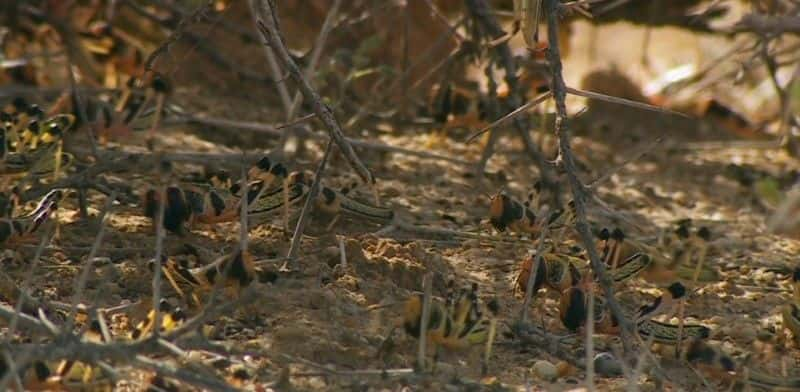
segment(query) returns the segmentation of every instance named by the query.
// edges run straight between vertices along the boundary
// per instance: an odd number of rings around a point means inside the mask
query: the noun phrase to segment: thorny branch
[[[284,43],[278,27],[278,20],[273,5],[270,0],[255,0],[258,19],[258,28],[267,43],[273,50],[302,92],[305,99],[312,107],[318,118],[323,122],[330,134],[331,138],[337,145],[347,161],[364,183],[370,186],[375,182],[372,174],[357,155],[343,133],[340,124],[329,107],[323,103],[321,97],[305,78],[297,65],[292,58]]]
[[[592,236],[587,220],[586,203],[590,190],[586,188],[578,177],[573,153],[571,149],[567,111],[565,101],[567,90],[562,73],[562,65],[559,51],[558,32],[558,22],[560,6],[560,2],[556,0],[547,0],[544,4],[547,15],[548,39],[549,47],[546,54],[551,73],[551,88],[556,105],[555,131],[557,135],[559,156],[557,161],[562,165],[571,188],[576,212],[576,220],[575,227],[581,241],[589,256],[592,268],[598,279],[609,307],[614,316],[619,320],[623,347],[626,355],[633,357],[632,337],[634,336],[631,322],[625,318],[620,305],[614,296],[614,292],[610,278],[606,275],[604,266],[594,245]]]
[[[554,171],[544,155],[534,143],[529,133],[530,123],[527,117],[523,114],[514,118],[515,129],[522,139],[528,152],[540,171],[543,185],[552,190],[552,194],[556,202],[560,197],[560,192]],[[497,52],[500,64],[505,71],[504,79],[510,91],[508,99],[508,109],[512,110],[522,106],[522,97],[518,83],[516,64],[508,44],[505,42],[494,47]],[[502,28],[492,15],[488,3],[484,0],[466,0],[466,5],[473,17],[493,39],[503,36],[505,33]],[[488,144],[486,148],[492,148]]]

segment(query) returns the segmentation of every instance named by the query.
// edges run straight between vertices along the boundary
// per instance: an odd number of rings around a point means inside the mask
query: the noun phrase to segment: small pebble
[[[542,380],[550,382],[555,381],[558,376],[558,370],[555,365],[545,360],[540,360],[535,362],[531,369],[534,374]]]

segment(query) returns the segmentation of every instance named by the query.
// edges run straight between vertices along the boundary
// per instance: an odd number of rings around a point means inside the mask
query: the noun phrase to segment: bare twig
[[[74,111],[77,115],[79,119],[87,128],[93,158],[97,156],[97,143],[94,132],[94,124],[88,117],[85,106],[81,100],[80,94],[77,89],[77,85],[72,67],[72,58],[68,51],[68,67],[67,71],[70,89],[70,97],[73,102]]]
[[[272,77],[278,82],[276,83],[281,102],[285,111],[287,120],[292,120],[289,118],[292,107],[292,100],[283,76],[273,48],[269,45],[265,45],[264,48],[267,61]],[[263,9],[257,0],[251,0],[250,3],[251,10],[256,26],[259,22],[260,9]]]
[[[768,15],[757,13],[752,13],[743,16],[737,23],[727,31],[732,33],[745,32],[755,32],[764,35],[769,35],[776,36],[785,33],[800,34],[800,16],[794,15],[784,15],[780,16],[774,15]]]
[[[594,380],[595,376],[594,357],[594,342],[593,338],[594,332],[595,310],[594,312],[595,302],[595,295],[593,286],[590,284],[587,290],[587,311],[585,329],[585,342],[586,380],[586,386],[589,391],[595,391],[595,384]]]
[[[303,74],[306,79],[311,78],[318,65],[322,52],[333,25],[334,20],[337,16],[341,4],[341,0],[334,0],[333,4],[328,8],[328,12],[315,42],[309,61]],[[293,121],[302,100],[303,96],[299,90],[295,95],[289,111],[287,121]]]
[[[72,298],[71,305],[72,309],[69,316],[66,330],[70,330],[76,317],[78,309],[78,305],[81,301],[86,284],[93,270],[95,257],[102,243],[105,232],[106,224],[106,217],[109,213],[116,195],[112,193],[111,197],[107,197],[104,208],[98,219],[99,225],[99,229],[92,246],[81,273],[75,283],[75,291]]]
[[[384,143],[346,137],[345,139],[354,147],[376,151],[393,153],[407,155],[426,159],[439,160],[466,166],[472,165],[472,163],[453,157],[446,156],[425,151],[418,151],[390,145]],[[185,117],[189,122],[193,123],[230,128],[232,127],[270,135],[278,138],[283,134],[277,130],[293,124],[284,124],[276,126],[254,122],[249,122],[207,117]],[[298,136],[311,138],[319,140],[327,140],[328,136],[317,132],[313,132],[302,129],[296,129],[295,132]]]
[[[683,113],[631,100],[610,96],[604,94],[582,90],[565,86],[565,91],[571,94],[581,96],[587,98],[596,99],[612,103],[633,107],[639,109],[657,112],[665,114],[670,114],[688,118],[690,117]]]
[[[375,369],[353,370],[340,370],[335,368],[331,365],[324,365],[299,357],[281,353],[279,355],[289,361],[300,363],[319,370],[321,372],[311,373],[296,373],[292,376],[314,376],[323,375],[346,376],[358,377],[359,376],[394,376],[407,375],[413,373],[414,369],[409,368],[389,369]]]
[[[271,0],[253,0],[257,5],[258,25],[259,29],[267,43],[272,48],[302,92],[305,99],[313,108],[318,117],[326,127],[332,140],[336,143],[345,158],[364,183],[370,186],[374,183],[374,177],[356,154],[352,147],[345,137],[338,122],[330,108],[322,102],[321,98],[306,79],[290,55],[279,32],[277,18]]]
[[[431,309],[431,303],[433,280],[433,273],[429,272],[423,278],[423,295],[422,312],[420,322],[420,334],[418,338],[417,366],[417,370],[424,373],[425,367],[427,336],[427,331]]]
[[[152,287],[153,296],[152,307],[154,314],[154,318],[152,335],[156,340],[160,332],[160,327],[162,324],[162,315],[160,309],[161,292],[163,244],[166,234],[163,221],[164,219],[167,201],[166,195],[168,179],[173,173],[166,173],[159,167],[159,182],[157,191],[159,195],[158,212],[154,221],[156,237],[155,250],[155,267],[153,272]],[[159,166],[164,166],[167,163],[159,155]]]
[[[588,184],[587,187],[592,188],[596,188],[601,183],[605,181],[613,175],[617,173],[629,164],[640,159],[649,152],[653,150],[656,146],[660,144],[663,139],[662,137],[658,137],[643,147],[639,147],[635,154],[624,154],[629,157],[618,165],[599,176]]]
[[[342,268],[346,269],[347,267],[347,258],[345,245],[344,241],[344,237],[339,237],[338,240],[339,249],[340,253],[340,263],[342,267]]]
[[[304,71],[304,78],[311,79],[318,66],[326,42],[338,13],[341,4],[341,0],[334,0],[333,4],[329,9],[316,40],[308,63]],[[303,96],[299,90],[295,94],[287,113],[286,121],[293,122],[302,101]],[[281,140],[279,144],[281,153],[285,152],[285,147],[291,133],[294,133],[296,127],[289,127],[282,133]],[[271,48],[266,49],[271,50]]]
[[[167,53],[172,45],[180,40],[184,33],[187,27],[201,19],[205,13],[213,7],[213,1],[209,0],[202,4],[189,15],[183,15],[180,21],[163,43],[150,53],[144,62],[144,71],[151,71],[156,60],[163,54]]]
[[[28,292],[41,256],[42,251],[46,243],[48,242],[53,231],[51,225],[42,235],[41,239],[22,286],[19,289],[20,294],[15,307],[15,312],[9,323],[7,334],[7,338],[4,343],[8,343],[12,339],[16,329],[18,319],[17,315],[21,314],[21,311],[26,300],[30,295]]]
[[[324,154],[314,174],[313,182],[309,191],[295,229],[287,256],[286,260],[280,270],[286,270],[290,262],[294,260],[299,249],[300,242],[306,225],[317,198],[323,173],[333,146],[333,139],[329,140]]]
[[[246,160],[246,155],[242,151],[241,180],[243,197],[240,201],[240,242],[239,246],[242,253],[242,257],[245,257],[245,255],[248,250],[248,210],[249,205],[248,200],[249,196],[249,181],[246,174],[248,174]]]
[[[534,107],[548,99],[553,95],[548,91],[535,98],[535,99],[515,109],[472,135],[467,138],[466,143],[469,143],[479,136],[488,131],[509,120],[513,119],[527,110]]]
[[[527,116],[520,115],[514,119],[514,126],[517,133],[522,139],[530,156],[539,169],[543,185],[552,190],[552,195],[556,203],[560,197],[560,189],[553,169],[539,148],[533,141],[529,133],[530,126]],[[504,79],[510,91],[507,102],[510,108],[519,108],[522,104],[522,94],[518,83],[516,62],[506,41],[494,47],[499,58],[498,62],[505,71]],[[484,0],[465,0],[470,13],[484,30],[493,38],[498,38],[506,34],[491,12],[488,3]]]
[[[585,203],[589,192],[578,177],[573,154],[571,148],[566,105],[565,101],[567,90],[562,73],[562,65],[559,51],[558,32],[558,11],[561,3],[556,0],[545,0],[545,9],[547,14],[549,47],[546,53],[551,72],[551,89],[553,93],[556,105],[556,114],[555,129],[559,142],[559,160],[566,173],[572,192],[575,207],[576,217],[575,228],[578,233],[583,246],[588,253],[592,268],[599,281],[608,305],[613,314],[620,322],[622,342],[626,355],[633,354],[632,340],[633,330],[630,321],[626,319],[619,304],[614,296],[614,290],[610,278],[606,275],[604,266],[597,251],[587,220]]]
[[[213,376],[211,372],[202,373],[192,369],[182,369],[147,357],[143,355],[138,355],[132,359],[132,363],[138,367],[154,371],[158,374],[168,377],[178,379],[194,385],[203,387],[204,389],[222,391],[238,391],[238,389],[232,387],[224,380]]]

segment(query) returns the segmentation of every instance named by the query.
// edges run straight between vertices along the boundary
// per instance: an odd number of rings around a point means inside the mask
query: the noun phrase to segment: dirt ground
[[[521,261],[536,245],[529,237],[496,236],[504,241],[470,240],[453,242],[375,234],[382,227],[353,218],[342,219],[328,232],[326,217],[314,216],[291,271],[279,271],[275,259],[286,254],[290,244],[277,219],[250,229],[250,249],[272,278],[258,285],[256,301],[211,323],[207,338],[229,352],[224,356],[208,350],[191,350],[185,358],[168,360],[189,368],[198,362],[228,377],[243,366],[251,377],[241,385],[247,390],[505,390],[567,390],[579,387],[585,374],[577,369],[549,384],[530,371],[536,361],[562,362],[546,348],[522,344],[507,333],[509,324],[519,315],[522,299],[511,290]],[[756,337],[781,334],[780,308],[790,297],[789,276],[800,241],[767,233],[765,222],[772,212],[755,190],[730,176],[732,164],[777,176],[799,169],[797,161],[778,149],[738,148],[731,142],[739,137],[702,120],[690,120],[570,99],[572,114],[588,104],[589,110],[573,122],[573,145],[585,183],[600,177],[661,136],[661,142],[593,188],[599,198],[627,221],[613,221],[600,207],[590,204],[590,215],[597,226],[623,226],[634,238],[651,239],[677,219],[690,218],[707,226],[712,232],[711,264],[720,271],[720,282],[698,286],[687,302],[686,319],[711,327],[711,341],[738,360],[751,356],[751,367],[778,375],[788,363],[788,374],[799,375],[800,351],[791,344],[783,351],[760,343]],[[488,196],[502,188],[522,199],[539,174],[518,140],[508,131],[501,139],[483,177],[476,176],[472,166],[361,149],[357,151],[375,175],[382,202],[394,209],[401,219],[417,225],[495,236],[488,222]],[[421,288],[424,274],[436,272],[434,295],[444,296],[444,279],[478,283],[482,299],[496,298],[500,304],[500,333],[490,362],[490,379],[481,380],[478,348],[464,355],[446,354],[435,375],[415,376],[391,373],[391,369],[413,368],[417,344],[400,329],[394,331],[391,351],[379,350],[401,314],[403,299]],[[689,62],[701,67],[733,44],[729,41],[661,28],[652,31],[646,66],[640,63],[643,28],[622,23],[593,29],[587,22],[573,25],[570,56],[564,61],[567,83],[576,87],[587,73],[615,67],[640,86],[669,69]],[[118,251],[113,248],[147,248],[156,242],[150,224],[136,205],[115,205],[105,238],[84,296],[102,308],[149,299],[152,272],[146,264],[155,254],[149,251]],[[190,47],[178,46],[170,67],[175,86],[174,102],[193,113],[240,120],[279,123],[285,118],[274,89],[236,80],[213,66],[197,61]],[[97,229],[79,220],[75,199],[69,199],[58,212],[59,231],[51,246],[65,249],[46,252],[34,277],[35,297],[69,303],[86,253],[68,247],[90,247]],[[425,125],[397,127],[389,120],[372,120],[346,132],[351,136],[478,162],[483,143],[463,144],[467,132],[453,131],[444,136]],[[173,151],[234,152],[243,147],[269,153],[278,140],[256,133],[230,129],[177,126],[161,130],[158,143]],[[685,362],[672,359],[670,349],[654,348],[668,379],[667,390],[715,390],[718,382],[690,369]],[[704,94],[723,98],[753,119],[771,100],[756,94],[740,97],[759,88],[719,85],[685,99],[690,102]],[[219,255],[232,249],[238,241],[238,223],[195,228],[188,239]],[[656,286],[639,279],[618,288],[618,299],[631,312],[660,293]],[[542,294],[536,301],[544,305],[529,309],[531,319],[542,320],[552,334],[563,335],[555,297]],[[285,161],[292,170],[315,168],[325,146],[311,139],[297,157]],[[147,311],[142,305],[112,316],[112,334],[123,337]],[[324,180],[338,186],[354,176],[340,155],[335,152]],[[139,390],[147,374],[122,369],[131,378],[118,384],[119,388]],[[25,263],[8,261],[3,270],[19,283],[29,270]],[[598,390],[621,390],[628,382],[622,377],[596,379]],[[116,177],[136,190],[145,188],[151,179],[143,175]],[[263,53],[243,47],[239,56],[258,69]],[[549,157],[557,149],[553,135],[535,134]],[[102,194],[90,193],[91,213],[96,215],[106,200]],[[616,337],[597,335],[596,350],[610,350]],[[169,234],[166,249],[175,249],[184,239]],[[203,168],[182,164],[177,171],[190,174]],[[165,285],[165,294],[175,304],[183,301]],[[208,38],[219,45],[226,38],[211,31]],[[641,389],[654,388],[648,377],[641,376]],[[626,35],[625,50],[612,37]],[[573,349],[582,353],[583,343],[578,338]],[[709,141],[722,142],[722,147],[708,148]],[[312,127],[322,133],[321,124],[312,121]],[[348,266],[340,264],[343,250]],[[30,258],[31,247],[21,251]]]

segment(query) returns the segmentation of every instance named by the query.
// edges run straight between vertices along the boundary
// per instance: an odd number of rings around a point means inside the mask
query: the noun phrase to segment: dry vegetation
[[[799,247],[796,191],[800,96],[800,4],[794,0],[712,1],[543,1],[538,42],[514,34],[514,1],[475,0],[281,0],[124,0],[44,1],[11,2],[0,8],[0,106],[10,115],[20,98],[43,109],[43,118],[70,113],[76,121],[57,143],[64,165],[34,178],[35,164],[15,175],[10,151],[1,164],[3,201],[18,196],[23,203],[0,223],[21,222],[53,188],[65,193],[42,225],[4,243],[0,285],[1,389],[245,390],[717,390],[721,389],[800,390],[800,340],[786,320],[800,293],[791,294]],[[160,206],[144,215],[145,196],[225,168],[235,180],[264,155],[292,170],[316,172],[302,189],[310,193],[362,184],[346,196],[392,210],[391,221],[346,212],[333,217],[323,203],[294,203],[287,229],[282,214],[210,224],[196,222],[179,234],[159,227]],[[483,346],[442,354],[433,370],[431,341],[425,366],[418,366],[418,340],[403,331],[404,303],[428,282],[434,303],[448,295],[447,281],[476,285],[481,303],[498,302],[497,332],[486,375],[481,373]],[[622,332],[594,334],[587,345],[585,327],[570,333],[559,317],[560,293],[539,291],[526,308],[524,295],[514,288],[524,259],[543,255],[545,240],[579,248],[577,265],[586,277],[593,268],[599,279],[573,282],[622,313]],[[677,258],[682,245],[660,243],[684,218],[711,233],[703,278],[675,269],[667,280],[637,276],[612,285],[603,277],[603,249],[594,245],[601,228],[620,228],[655,257]],[[685,356],[694,342],[651,344],[638,338],[632,316],[676,280],[688,287],[682,311],[657,320],[707,326],[715,363]],[[170,282],[180,275],[153,266],[160,256],[199,267],[244,249],[253,269],[234,288],[212,283],[181,294]],[[545,190],[534,230],[497,232],[490,222],[490,198],[501,191],[521,201],[540,179]],[[129,337],[161,298],[184,311],[184,321],[137,340]],[[547,211],[563,208],[577,196],[576,211],[563,229],[541,226]],[[476,133],[544,93],[548,99],[474,137]],[[3,144],[21,158],[19,142],[11,148],[9,121]],[[83,363],[59,375],[66,359]],[[50,368],[51,377],[36,377],[37,365]],[[92,339],[95,324],[110,341]],[[236,269],[230,263],[215,272],[226,276]],[[156,318],[178,318],[165,307]],[[235,212],[236,197],[224,199]],[[726,373],[723,358],[736,366]]]

